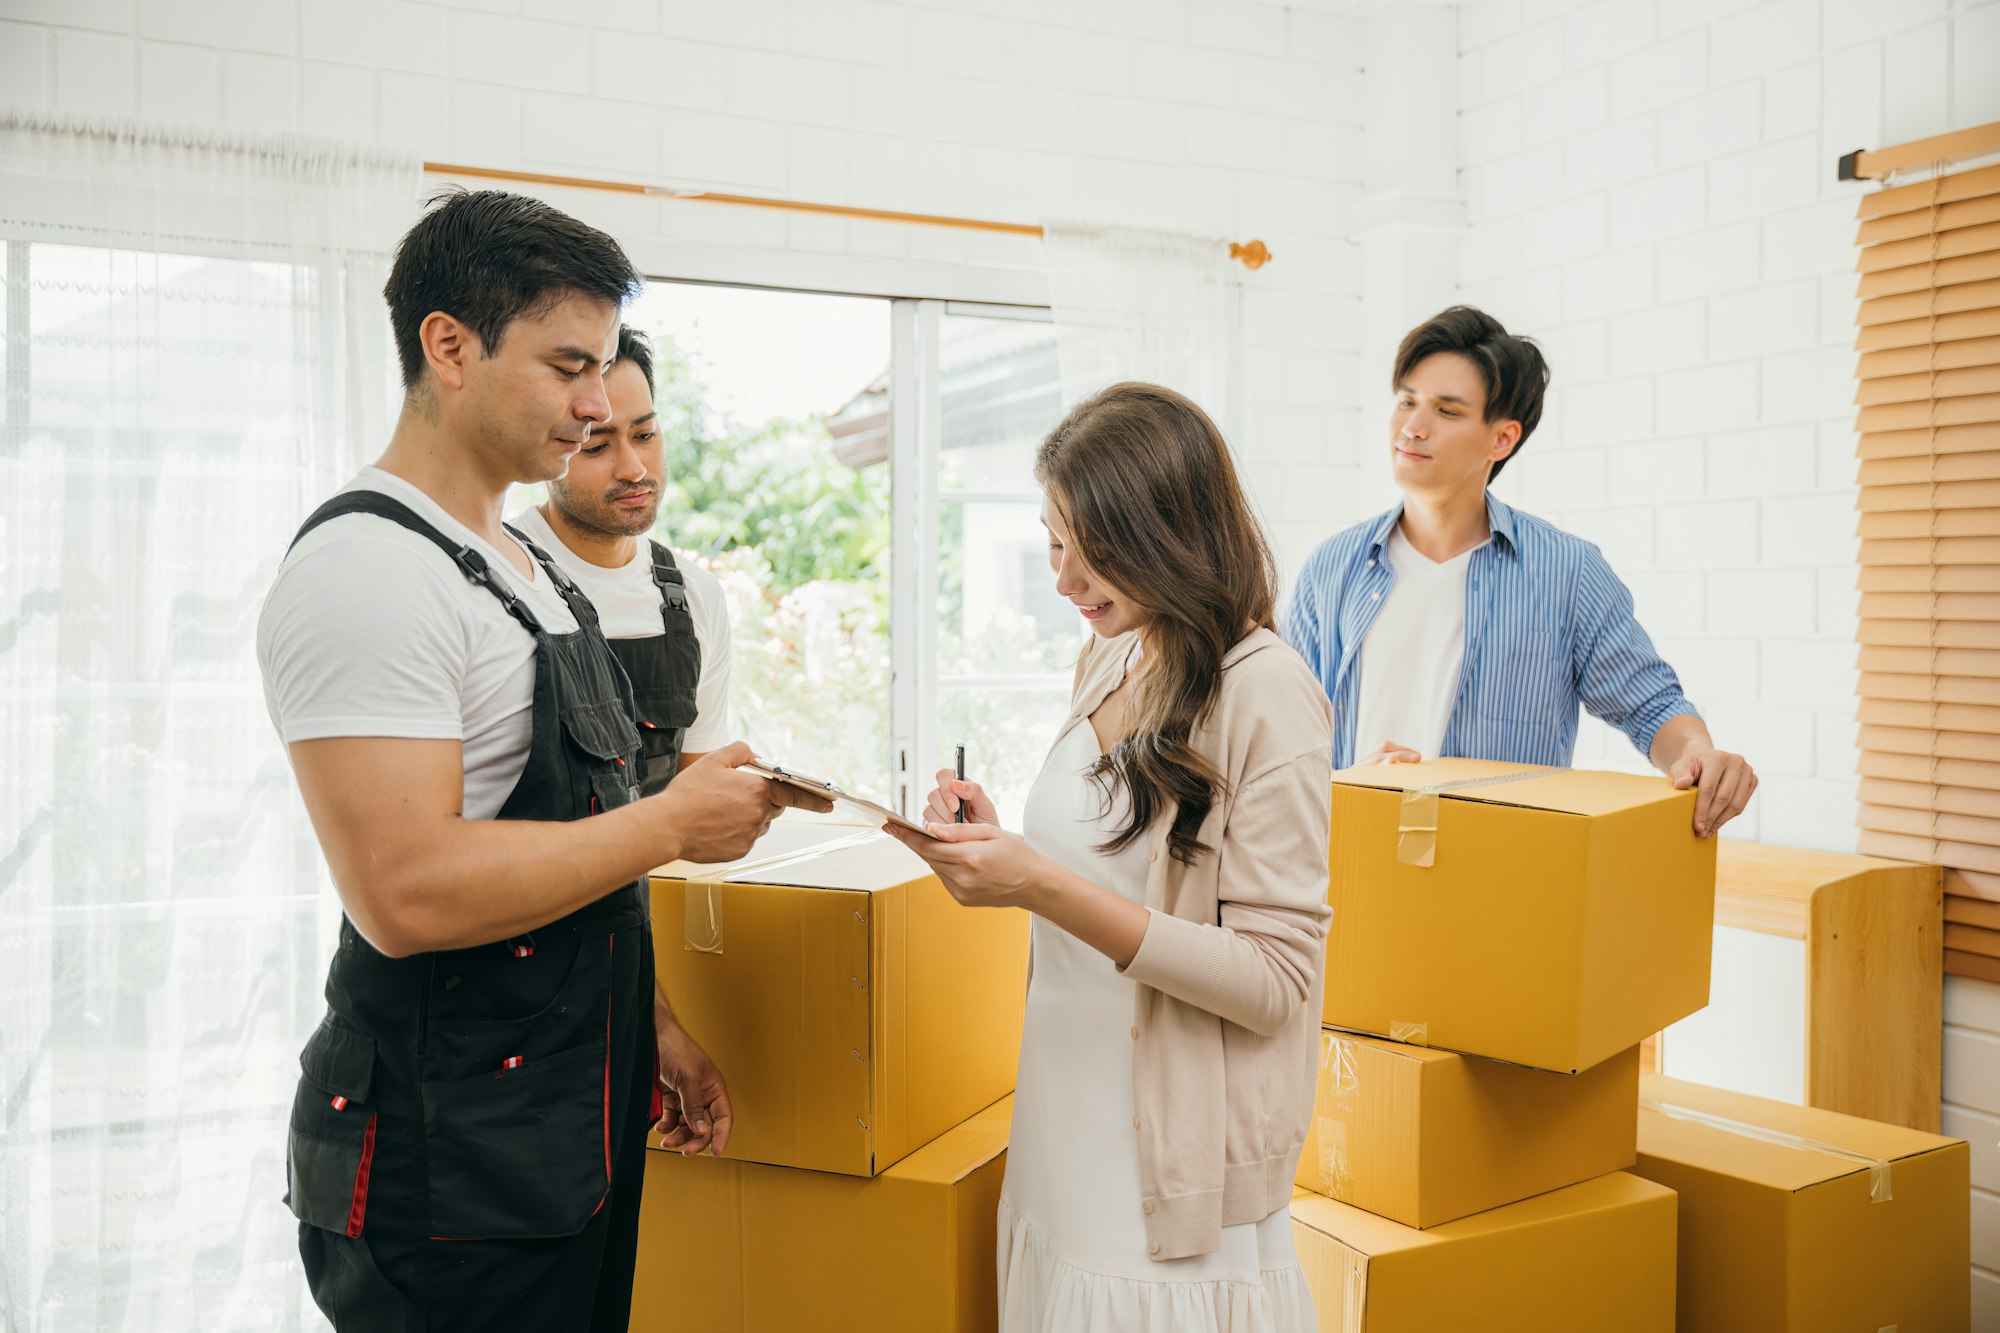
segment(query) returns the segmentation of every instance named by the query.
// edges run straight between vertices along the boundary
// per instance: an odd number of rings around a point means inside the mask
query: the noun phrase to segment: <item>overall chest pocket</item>
[[[328,1013],[307,1042],[300,1056],[301,1071],[287,1136],[287,1204],[300,1222],[355,1238],[363,1233],[377,1126],[375,1093],[377,1055],[375,1040]]]
[[[641,743],[632,720],[619,701],[606,700],[593,703],[572,705],[560,712],[567,745],[579,756],[589,784],[587,813],[597,813],[627,804],[637,797]]]

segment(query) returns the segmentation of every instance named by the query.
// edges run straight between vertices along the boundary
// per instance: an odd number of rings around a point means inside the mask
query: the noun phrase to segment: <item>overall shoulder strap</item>
[[[650,541],[652,577],[661,594],[664,609],[687,610],[688,604],[684,579],[670,549],[658,541]]]
[[[450,557],[468,581],[486,588],[501,602],[505,610],[533,635],[543,631],[539,621],[504,581],[493,578],[490,565],[482,555],[468,545],[452,540],[398,499],[376,490],[355,490],[333,496],[310,515],[293,538],[292,546],[314,529],[335,518],[353,514],[365,514],[389,520],[432,542]]]
[[[509,533],[522,543],[548,575],[581,627],[596,628],[599,624],[599,618],[594,606],[580,587],[545,550],[524,533],[511,525],[503,525]]]

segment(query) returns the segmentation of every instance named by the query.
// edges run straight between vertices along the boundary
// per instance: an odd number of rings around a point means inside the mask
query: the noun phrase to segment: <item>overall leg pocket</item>
[[[581,1046],[543,1057],[502,1056],[491,1073],[422,1085],[422,1100],[428,1150],[433,1233],[439,1239],[525,1239],[567,1237],[581,1231],[603,1201],[608,1189],[607,1131],[609,1072],[607,1044],[601,1037]]]
[[[324,1017],[301,1053],[302,1076],[297,1090],[288,1133],[288,1205],[300,1222],[354,1238],[363,1235],[377,1124],[375,1105],[376,1045],[374,1039],[330,1013]]]

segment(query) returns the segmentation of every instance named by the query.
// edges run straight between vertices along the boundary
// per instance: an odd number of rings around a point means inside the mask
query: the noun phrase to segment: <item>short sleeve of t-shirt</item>
[[[348,519],[340,543],[302,552],[285,566],[268,596],[259,626],[258,645],[269,711],[285,744],[330,737],[363,736],[463,740],[462,690],[469,649],[462,593],[444,583],[444,570],[383,523],[381,535],[357,532],[367,520]]]

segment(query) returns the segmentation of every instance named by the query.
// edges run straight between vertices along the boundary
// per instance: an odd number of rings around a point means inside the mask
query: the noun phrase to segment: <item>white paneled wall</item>
[[[1854,838],[1853,248],[1855,199],[1868,187],[1835,179],[1838,156],[2000,119],[2000,3],[1984,0],[1473,0],[1460,9],[1460,156],[1470,226],[1461,250],[1462,293],[1546,345],[1554,374],[1553,402],[1541,430],[1497,486],[1504,495],[1599,542],[1632,587],[1640,611],[1724,745],[1751,755],[1764,784],[1737,832],[1774,843],[1852,851]],[[2000,1328],[2000,986],[1950,977],[1946,995],[1944,1129],[1973,1144],[1974,1328]],[[1640,767],[1624,738],[1588,721],[1578,762]]]
[[[856,205],[1032,221],[1054,215],[1266,240],[1277,262],[1244,280],[1247,401],[1237,445],[1287,567],[1357,510],[1353,470],[1334,446],[1352,432],[1360,278],[1341,221],[1361,177],[1359,27],[1324,4],[1295,8],[1236,0],[612,0],[584,5],[538,0],[0,0],[0,104],[247,132],[292,131],[409,149],[431,160],[691,184]],[[574,195],[563,202],[626,238],[649,271],[714,277],[720,249],[732,278],[940,293],[965,284],[948,265],[1039,272],[1039,247],[1017,239],[669,203]]]

